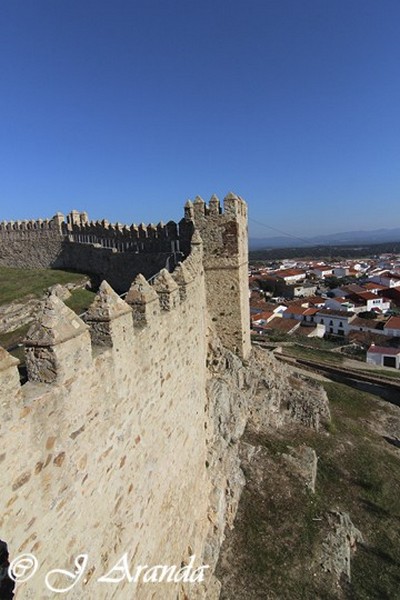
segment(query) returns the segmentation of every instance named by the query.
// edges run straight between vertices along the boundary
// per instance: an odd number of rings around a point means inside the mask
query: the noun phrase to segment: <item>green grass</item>
[[[397,539],[400,534],[400,457],[393,454],[390,445],[368,427],[365,421],[373,420],[375,411],[385,409],[378,405],[373,396],[341,384],[327,382],[324,386],[328,394],[336,432],[331,434],[328,440],[321,440],[320,436],[314,436],[314,445],[319,456],[317,487],[322,504],[327,508],[335,505],[349,512],[354,524],[360,529],[367,543],[359,548],[352,560],[351,597],[360,600],[366,600],[372,598],[399,598],[398,577],[400,562],[400,546]]]
[[[333,340],[329,340],[322,338],[306,338],[300,335],[296,335],[296,332],[290,335],[286,333],[278,331],[269,331],[268,334],[252,334],[251,339],[257,341],[268,342],[288,342],[292,344],[298,343],[300,345],[309,347],[311,349],[319,349],[328,351],[344,345],[347,343],[343,339]]]
[[[375,398],[371,395],[343,384],[331,382],[325,382],[323,386],[328,395],[330,405],[333,409],[335,417],[342,419],[345,417],[350,418],[356,421],[360,419],[365,419],[370,417],[372,412],[377,409],[377,404]]]
[[[337,348],[341,346],[346,345],[347,342],[339,338],[335,340],[330,340],[323,338],[314,337],[312,338],[305,338],[301,336],[296,336],[296,331],[292,337],[292,341],[297,341],[301,344],[305,345],[308,347],[328,351]]]
[[[343,356],[340,354],[331,352],[326,350],[306,347],[301,346],[296,344],[295,346],[289,346],[284,348],[284,353],[295,358],[307,360],[311,360],[325,363],[335,365],[339,365],[343,363]]]
[[[292,342],[293,340],[286,334],[282,332],[276,331],[272,331],[267,334],[252,334],[250,338],[254,341],[264,342],[264,343],[268,344],[268,342],[272,343],[277,342],[288,342],[286,341]]]
[[[384,377],[400,378],[400,371],[391,368],[383,369],[364,369],[360,366],[360,371],[362,371],[368,374],[375,375],[386,376]]]
[[[65,302],[66,305],[79,315],[87,310],[94,299],[95,293],[89,290],[83,289],[78,289],[73,291],[71,297],[67,300]]]
[[[7,348],[16,344],[20,343],[24,338],[30,326],[31,325],[27,324],[17,329],[7,333],[0,334],[0,344],[3,348]]]
[[[79,315],[86,311],[92,302],[95,296],[94,292],[84,289],[73,290],[70,298],[64,303],[70,308]],[[0,334],[0,347],[7,348],[22,343],[31,324],[27,324],[8,333]],[[24,354],[22,348],[16,348],[11,353],[22,361],[24,363]]]
[[[84,281],[87,276],[79,273],[73,273],[61,270],[41,269],[17,269],[0,267],[0,305],[22,299],[27,296],[40,297],[47,288],[57,283],[61,284],[72,283],[77,284]]]

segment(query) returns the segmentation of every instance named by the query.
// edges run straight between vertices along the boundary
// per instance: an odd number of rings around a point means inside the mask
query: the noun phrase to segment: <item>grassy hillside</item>
[[[36,297],[40,297],[48,287],[58,283],[63,285],[69,283],[77,284],[83,282],[87,277],[86,275],[59,270],[43,269],[19,269],[0,267],[0,305],[8,303],[25,297],[31,295]]]
[[[400,443],[397,439],[400,425],[400,409],[384,403],[373,396],[336,383],[325,383],[325,387],[329,397],[333,420],[328,432],[317,433],[303,429],[257,434],[248,431],[246,442],[263,447],[262,476],[250,467],[245,474],[248,482],[241,499],[234,529],[228,534],[219,563],[217,575],[223,582],[221,600],[245,597],[249,600],[284,599],[298,600],[346,598],[360,600],[400,598],[399,583],[400,551]],[[348,512],[354,524],[361,532],[364,539],[351,561],[351,582],[340,589],[335,587],[315,559],[323,541],[324,514],[333,509]],[[314,448],[318,456],[318,471],[315,495],[306,489],[303,481],[294,475],[281,455],[288,446],[296,446],[305,444]]]
[[[78,284],[82,283],[87,279],[87,275],[58,270],[38,270],[16,269],[0,267],[0,306],[16,300],[22,300],[33,297],[40,298],[49,287],[57,283],[64,285],[68,283]],[[86,311],[93,300],[95,295],[92,291],[82,288],[78,288],[71,292],[71,297],[64,303],[79,315]],[[22,342],[28,330],[30,325],[28,324],[7,333],[0,334],[0,346],[7,348],[11,347]],[[23,353],[22,349],[16,349],[11,353],[23,361]]]

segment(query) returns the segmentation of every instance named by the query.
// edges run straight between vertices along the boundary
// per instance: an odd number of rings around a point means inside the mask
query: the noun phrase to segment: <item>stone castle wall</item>
[[[115,585],[96,582],[127,552],[131,565],[180,565],[195,553],[199,566],[210,523],[207,518],[210,484],[206,463],[207,451],[205,440],[206,370],[206,317],[204,277],[199,246],[172,277],[164,270],[151,286],[140,276],[127,295],[127,305],[104,283],[84,323],[56,297],[49,297],[37,324],[28,334],[26,347],[29,382],[20,388],[14,360],[3,352],[0,372],[1,388],[2,486],[0,527],[2,538],[8,542],[11,557],[30,551],[39,558],[42,567],[31,580],[19,586],[17,598],[52,598],[53,594],[44,586],[43,576],[53,568],[71,568],[76,555],[87,552],[89,560],[86,576],[69,594],[68,598],[126,598],[130,597],[151,598],[156,591],[159,598],[175,598],[178,586],[173,584],[136,586],[126,581]]]
[[[56,567],[72,570],[75,557],[86,552],[89,556],[85,575],[68,594],[68,598],[116,599],[134,597],[139,599],[218,598],[218,586],[209,581],[207,587],[180,584],[98,583],[126,552],[133,572],[136,565],[186,565],[195,554],[196,566],[210,564],[210,573],[215,566],[226,523],[232,523],[242,484],[236,445],[246,423],[241,360],[223,349],[209,353],[209,344],[223,336],[225,344],[242,357],[248,353],[245,323],[236,297],[247,284],[247,267],[233,255],[241,253],[242,244],[235,243],[235,236],[246,236],[245,214],[229,213],[229,204],[245,209],[242,200],[229,197],[207,228],[188,213],[179,229],[190,232],[188,257],[171,272],[163,268],[149,283],[143,275],[137,275],[123,301],[105,281],[82,321],[55,296],[49,296],[26,338],[25,349],[28,383],[20,386],[16,360],[0,348],[1,463],[3,488],[0,503],[0,532],[9,545],[10,558],[26,552],[36,555],[41,566],[33,578],[17,587],[17,600],[55,597],[44,585],[45,574]],[[129,251],[94,245],[91,240],[65,241],[84,264],[93,252],[96,273],[104,255],[129,261]],[[233,340],[228,340],[227,320],[215,312],[223,298],[227,316],[232,320]],[[234,394],[223,373],[228,360],[233,363]],[[59,219],[58,235],[75,225]],[[214,277],[218,255],[221,260],[222,278]],[[61,586],[70,583],[64,579],[52,584]],[[223,370],[212,375],[218,363]],[[234,290],[226,288],[228,279]],[[205,216],[211,209],[204,205]]]
[[[61,254],[64,237],[61,233],[57,223],[53,220],[37,221],[32,221],[0,222],[0,266],[23,268],[48,268],[52,266],[57,266],[57,259]]]
[[[230,193],[224,199],[222,208],[217,197],[213,195],[208,205],[199,197],[186,203],[184,218],[178,223],[171,221],[166,224],[127,226],[117,223],[113,225],[106,221],[89,221],[87,214],[73,211],[66,218],[59,212],[51,220],[4,222],[0,223],[0,266],[35,268],[57,268],[77,271],[91,275],[96,283],[105,279],[118,293],[126,292],[132,280],[141,272],[148,280],[163,268],[170,271],[189,254],[192,237],[195,227],[204,242],[204,252],[203,261],[206,281],[207,309],[223,344],[246,359],[250,352],[250,325],[248,279],[248,250],[247,205],[240,197]]]
[[[72,212],[66,218],[59,212],[51,219],[32,221],[13,221],[0,223],[0,266],[23,268],[53,268],[80,271],[94,276],[99,281],[105,279],[119,292],[126,291],[131,281],[139,273],[143,273],[148,279],[164,267],[172,268],[189,253],[193,224],[184,218],[179,224],[171,221],[166,224],[132,225],[112,224],[105,220],[99,221],[89,221],[86,213]]]

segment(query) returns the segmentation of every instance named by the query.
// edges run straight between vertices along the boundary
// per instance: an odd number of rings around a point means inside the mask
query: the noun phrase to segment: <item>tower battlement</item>
[[[189,200],[185,206],[185,215],[199,231],[204,245],[204,266],[205,272],[208,310],[224,345],[237,353],[243,358],[247,358],[250,353],[248,271],[248,239],[247,206],[243,199],[230,192],[224,199],[222,209],[219,199],[214,194],[207,205],[201,197],[197,196],[193,203]]]

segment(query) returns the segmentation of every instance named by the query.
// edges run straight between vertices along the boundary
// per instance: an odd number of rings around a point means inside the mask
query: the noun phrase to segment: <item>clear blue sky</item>
[[[180,219],[185,200],[199,194],[208,200],[215,191],[221,198],[231,189],[248,200],[251,218],[296,235],[400,226],[400,0],[1,0],[0,7],[0,219],[43,217],[73,209],[88,210],[90,217],[130,223]],[[251,224],[251,235],[268,237],[277,234]]]

